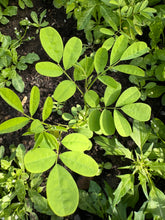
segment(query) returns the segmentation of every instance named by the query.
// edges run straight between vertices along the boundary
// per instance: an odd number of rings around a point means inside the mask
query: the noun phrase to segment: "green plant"
[[[142,27],[149,25],[152,20],[154,12],[155,14],[157,10],[148,6],[148,0],[140,1],[128,0],[130,1],[121,0],[123,1],[115,0],[108,1],[106,0],[100,0],[102,1],[97,0],[87,1],[89,0],[84,1],[78,0],[80,1],[74,0],[59,0],[54,2],[54,6],[58,8],[64,6],[66,9],[66,13],[70,18],[73,14],[77,21],[77,30],[84,30],[87,40],[91,43],[94,39],[94,43],[98,43],[107,36],[113,36],[119,33],[129,36],[131,39],[135,39],[136,34],[141,35],[143,34]]]
[[[7,17],[11,17],[12,16],[17,15],[17,7],[15,6],[8,6],[8,2],[10,1],[7,0],[0,0],[0,23],[4,25],[8,23],[9,21]]]
[[[98,171],[98,166],[94,159],[83,152],[89,150],[93,147],[91,141],[84,135],[76,133],[69,134],[62,139],[61,132],[67,132],[68,128],[65,126],[51,125],[46,123],[45,121],[51,114],[53,105],[53,101],[51,97],[48,97],[45,102],[42,113],[42,121],[33,118],[33,116],[37,110],[40,99],[40,93],[38,87],[34,86],[31,91],[29,108],[30,116],[25,114],[19,97],[11,90],[7,88],[1,88],[0,91],[1,97],[11,106],[23,114],[24,116],[10,119],[0,125],[0,134],[9,133],[17,130],[25,126],[31,121],[30,129],[24,135],[35,135],[35,142],[34,149],[27,152],[24,158],[25,167],[29,172],[36,173],[41,173],[53,167],[47,179],[46,190],[48,202],[53,212],[59,216],[64,216],[73,213],[77,207],[79,198],[78,189],[74,180],[70,173],[59,163],[59,159],[70,169],[78,174],[90,177],[96,175]],[[61,150],[61,145],[65,146],[69,151],[63,153]]]
[[[141,187],[146,198],[145,206],[142,213],[138,214],[144,217],[152,214],[154,219],[159,219],[163,220],[165,216],[164,202],[165,196],[163,192],[155,186],[154,181],[154,175],[165,179],[164,172],[164,165],[165,167],[164,158],[164,154],[161,153],[164,152],[164,143],[161,144],[153,139],[150,127],[146,125],[142,122],[134,121],[133,127],[133,131],[130,135],[134,142],[136,143],[137,147],[134,152],[123,146],[115,137],[111,139],[101,136],[95,138],[96,143],[100,145],[105,151],[105,155],[122,155],[130,160],[131,165],[124,167],[119,168],[132,170],[132,174],[125,174],[118,176],[121,180],[117,188],[113,193],[112,209],[116,207],[124,198],[128,194],[129,194],[135,197],[135,191],[136,187]],[[139,185],[135,185],[135,178],[137,174],[138,184]],[[155,130],[159,126],[153,126]]]
[[[21,9],[24,9],[27,5],[27,7],[32,8],[33,7],[33,3],[32,0],[18,0],[18,4]]]
[[[4,156],[5,149],[2,145],[0,148],[0,161],[1,165],[0,172],[0,192],[1,196],[0,201],[0,219],[28,219],[28,215],[32,219],[38,219],[37,215],[34,211],[34,209],[41,213],[49,215],[54,215],[50,209],[47,202],[46,198],[41,195],[42,191],[44,190],[44,186],[40,186],[43,180],[42,173],[36,174],[31,174],[25,171],[24,158],[26,151],[24,145],[20,144],[19,143],[18,148],[12,145],[9,147],[11,152],[10,156]]]
[[[31,15],[31,20],[32,18],[33,22],[29,21],[28,18],[26,18],[21,21],[20,20],[20,25],[23,26],[29,27],[32,26],[37,28],[36,32],[38,35],[38,33],[40,29],[40,28],[45,27],[50,23],[48,22],[44,20],[43,20],[45,16],[46,18],[46,9],[39,15],[39,19],[36,12],[32,11],[30,15]]]
[[[119,111],[120,110],[124,111],[129,116],[141,121],[145,121],[149,120],[151,110],[149,106],[143,103],[134,103],[140,98],[141,94],[136,87],[129,88],[120,95],[121,91],[121,84],[119,83],[111,77],[107,75],[108,71],[118,71],[134,75],[143,76],[145,75],[144,71],[135,65],[125,64],[118,65],[119,62],[129,60],[142,55],[148,52],[148,46],[143,42],[136,42],[129,46],[128,45],[128,38],[122,35],[118,37],[113,45],[114,40],[110,44],[103,44],[103,46],[96,51],[94,58],[90,57],[86,57],[77,62],[81,54],[82,48],[82,44],[81,40],[75,37],[69,39],[64,48],[61,37],[57,31],[50,27],[41,29],[40,36],[41,43],[44,49],[47,53],[56,63],[44,61],[36,64],[36,69],[40,74],[51,77],[56,77],[60,76],[64,73],[69,79],[61,82],[56,88],[54,92],[53,97],[58,103],[65,102],[74,95],[77,88],[84,99],[84,109],[80,111],[78,118],[79,118],[79,123],[77,124],[77,128],[81,127],[80,124],[84,125],[88,124],[91,131],[97,132],[101,129],[104,135],[114,135],[115,127],[121,136],[129,136],[131,132],[131,128],[128,122]],[[96,91],[90,89],[97,80],[98,80],[106,86],[104,97],[100,98]],[[73,79],[68,75],[67,70],[74,66]],[[77,82],[84,80],[84,92],[79,87]],[[108,58],[108,51],[106,50],[112,48],[110,58],[110,65],[107,66]],[[113,118],[110,109],[114,109],[114,113]],[[109,107],[117,101],[115,107]],[[63,59],[63,68],[60,63],[61,59]],[[73,121],[76,123],[72,127],[76,126],[77,119]],[[97,75],[94,75],[94,68],[95,68]],[[66,113],[64,113],[63,118],[66,119]],[[100,102],[104,103],[103,108]],[[143,111],[144,118],[141,117]],[[67,116],[72,117],[67,112]]]
[[[25,56],[19,56],[16,49],[21,45],[24,35],[18,38],[19,39],[12,40],[10,36],[4,35],[0,32],[0,44],[1,42],[0,49],[0,88],[7,86],[9,86],[12,84],[15,89],[20,92],[23,92],[24,88],[24,83],[21,76],[18,73],[18,71],[24,70],[28,68],[27,64],[31,64],[34,62],[39,60],[39,56],[35,53],[30,53]]]

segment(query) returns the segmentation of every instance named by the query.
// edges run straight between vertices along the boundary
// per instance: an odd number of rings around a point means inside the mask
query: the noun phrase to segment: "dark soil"
[[[47,17],[45,18],[49,23],[50,26],[55,28],[61,35],[64,43],[66,43],[69,38],[76,36],[80,38],[86,44],[86,40],[83,31],[77,31],[76,22],[73,18],[67,20],[64,8],[59,9],[55,9],[50,1],[34,0],[34,8],[31,9],[27,8],[23,10],[19,9],[17,16],[12,17],[8,25],[0,25],[0,30],[2,34],[9,35],[14,39],[15,37],[14,28],[20,29],[19,21],[27,16],[30,20],[30,14],[32,10],[40,14],[45,9],[47,9]],[[53,78],[45,77],[38,74],[35,69],[35,64],[31,64],[27,70],[19,72],[25,83],[25,89],[23,93],[17,93],[22,101],[27,96],[27,100],[24,104],[25,113],[28,113],[28,105],[31,88],[35,85],[39,87],[41,94],[41,101],[39,109],[35,115],[37,118],[41,118],[41,111],[44,102],[48,95],[52,95],[56,86],[64,77]],[[122,161],[121,158],[113,156],[103,157],[104,151],[99,148],[100,147],[94,145],[93,149],[90,153],[93,158],[99,163],[108,161],[111,162],[113,166],[111,170],[104,170],[101,175],[93,179],[101,185],[105,179],[110,184],[112,188],[116,188],[120,180],[116,176],[126,171],[117,169],[118,167],[126,165],[126,161]],[[17,50],[19,55],[25,55],[31,52],[36,52],[39,56],[41,61],[49,60],[49,58],[42,48],[40,42],[38,34],[36,34],[36,29],[31,26],[27,33],[26,37],[30,36],[35,38],[34,39],[23,43]],[[31,136],[21,136],[26,130],[26,127],[20,131],[9,134],[1,135],[0,138],[0,144],[6,147],[6,153],[9,153],[8,148],[10,144],[14,144],[16,146],[21,143],[25,146],[27,150],[33,147],[34,141]],[[20,115],[17,111],[8,106],[0,97],[0,123],[6,120]],[[98,217],[82,211],[78,209],[75,214],[65,219],[83,220],[85,219],[94,220],[100,219]],[[163,117],[160,102],[156,101],[153,99],[148,101],[153,110],[152,117],[158,117],[163,120]],[[68,101],[64,108],[65,112],[69,112],[71,107],[78,103],[83,104],[80,94],[76,92],[76,95]],[[111,74],[114,78],[122,84],[123,90],[131,85],[128,79],[128,76],[120,73],[116,74]],[[83,177],[77,177],[77,183],[80,189],[88,189],[90,179]],[[128,138],[123,139],[118,137],[122,144],[130,148],[134,147],[132,141]],[[55,112],[50,116],[49,122],[53,121],[62,122],[60,117]],[[93,89],[99,89],[99,93],[103,96],[104,91],[100,85],[96,83]],[[39,215],[39,219],[42,220],[51,219],[47,216],[43,215]],[[73,75],[71,71],[69,75]]]

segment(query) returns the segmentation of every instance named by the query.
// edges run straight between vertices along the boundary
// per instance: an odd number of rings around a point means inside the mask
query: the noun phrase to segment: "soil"
[[[34,7],[31,9],[27,8],[23,10],[18,8],[17,16],[12,17],[7,25],[0,25],[0,30],[2,34],[9,35],[14,39],[15,37],[14,30],[15,26],[20,31],[19,21],[27,16],[30,21],[30,14],[33,9],[38,15],[45,9],[47,9],[47,15],[45,19],[48,21],[50,26],[55,28],[61,34],[64,44],[65,44],[69,38],[76,36],[80,38],[84,44],[87,44],[83,31],[77,31],[76,22],[73,18],[67,19],[64,8],[58,9],[54,8],[51,1],[34,0]],[[25,113],[28,113],[28,105],[31,88],[35,85],[39,87],[41,94],[41,100],[39,109],[35,115],[36,118],[41,118],[41,112],[44,102],[48,95],[52,95],[55,88],[64,76],[56,78],[45,77],[38,74],[35,69],[35,63],[28,66],[27,70],[19,72],[25,83],[25,89],[23,93],[17,93],[22,101],[23,100],[28,99],[24,104]],[[114,190],[116,188],[119,182],[119,178],[116,177],[126,171],[122,170],[119,170],[118,167],[126,165],[127,161],[122,161],[120,157],[110,156],[104,157],[104,150],[101,150],[98,145],[94,145],[93,149],[90,153],[93,158],[99,163],[104,162],[111,162],[113,166],[111,170],[104,170],[100,176],[93,178],[101,185],[105,179],[111,186]],[[17,49],[18,54],[22,56],[35,51],[39,56],[41,61],[50,60],[49,58],[41,46],[38,33],[36,35],[36,28],[31,27],[27,32],[26,37],[30,36],[35,38],[25,42]],[[5,146],[7,155],[9,153],[8,149],[9,145],[13,144],[16,146],[21,143],[25,146],[27,150],[31,149],[33,147],[34,141],[31,136],[22,136],[27,128],[21,130],[10,134],[0,135],[0,145]],[[0,98],[0,123],[6,120],[20,115],[18,112],[9,106]],[[161,105],[159,100],[150,99],[148,102],[152,108],[152,117],[158,117],[163,120]],[[72,219],[76,220],[83,219],[95,220],[99,219],[98,217],[78,209],[77,210],[74,215],[68,217],[65,219]],[[69,113],[71,107],[78,103],[82,105],[82,100],[80,95],[77,93],[70,99],[64,107],[64,111]],[[121,82],[123,90],[131,85],[127,75],[119,73],[115,74],[111,74],[117,81]],[[83,177],[76,177],[77,185],[82,189],[88,189],[90,179]],[[128,138],[124,138],[118,137],[122,144],[129,147],[130,149],[134,147],[133,141]],[[49,122],[54,121],[61,122],[61,118],[55,113],[50,116]],[[96,83],[94,89],[99,87],[99,94],[103,95],[104,89],[100,87],[100,85]],[[50,219],[50,216],[39,215],[39,219],[42,220]],[[70,75],[72,74],[72,70],[70,70]]]

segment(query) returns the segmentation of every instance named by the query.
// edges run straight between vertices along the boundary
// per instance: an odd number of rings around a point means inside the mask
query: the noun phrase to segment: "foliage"
[[[18,73],[23,70],[27,69],[27,64],[31,64],[34,62],[39,60],[39,56],[35,53],[30,53],[25,56],[19,56],[16,49],[21,45],[23,36],[17,40],[18,39],[12,40],[10,36],[1,34],[0,32],[0,44],[1,42],[0,51],[0,88],[7,86],[7,87],[11,85],[19,92],[23,92],[24,88],[24,83],[21,76]]]
[[[9,6],[8,3],[10,1],[6,0],[0,0],[0,23],[4,25],[8,23],[9,22],[8,17],[11,17],[17,14],[17,7],[15,6]]]
[[[0,172],[1,179],[0,180],[0,192],[1,196],[0,201],[0,218],[3,219],[27,219],[29,215],[29,217],[37,220],[38,219],[37,215],[34,211],[34,209],[41,213],[49,215],[54,215],[48,205],[46,198],[41,195],[41,194],[44,189],[41,185],[43,178],[41,175],[43,173],[33,174],[27,173],[25,169],[24,158],[26,151],[24,145],[20,144],[19,143],[18,148],[12,145],[9,147],[11,152],[10,156],[4,156],[5,149],[2,145],[0,148],[0,161],[1,165]]]
[[[30,8],[34,7],[33,6],[33,4],[32,0],[18,0],[18,4],[21,9],[25,9],[26,6]]]
[[[84,1],[78,0],[80,1],[74,0],[59,0],[57,1],[53,1],[55,7],[59,8],[63,6],[66,8],[66,13],[70,18],[73,14],[77,21],[77,30],[84,30],[87,40],[91,43],[94,37],[94,43],[100,43],[100,40],[106,36],[113,36],[118,33],[123,34],[128,36],[134,40],[136,35],[142,35],[143,33],[142,27],[148,26],[154,18],[154,14],[157,12],[155,8],[148,7],[148,0],[139,1],[129,0],[131,1],[121,0],[123,1],[115,0],[109,0],[111,1],[104,0],[98,1],[100,0],[94,0],[90,1],[86,0]]]
[[[31,18],[33,22],[29,21],[27,17],[21,21],[20,20],[20,25],[23,26],[29,27],[32,26],[37,28],[36,33],[38,34],[40,28],[43,27],[47,26],[49,23],[50,22],[48,22],[44,20],[43,20],[45,16],[46,18],[46,9],[39,15],[39,19],[36,12],[32,11],[30,15],[31,15]]]
[[[132,170],[132,174],[124,174],[119,176],[121,181],[117,188],[113,193],[113,197],[111,199],[113,198],[112,207],[116,207],[124,199],[125,207],[128,207],[131,203],[127,204],[128,200],[125,200],[124,197],[128,194],[136,197],[135,193],[136,187],[141,187],[146,198],[145,204],[145,208],[142,214],[144,216],[150,214],[156,219],[157,218],[164,219],[165,215],[164,208],[164,200],[165,196],[164,193],[157,188],[154,183],[154,176],[158,176],[164,179],[165,178],[164,173],[164,154],[162,158],[161,152],[164,151],[164,144],[160,144],[160,142],[155,142],[152,136],[151,140],[152,132],[150,127],[146,125],[142,122],[134,121],[133,127],[133,131],[131,137],[137,146],[134,153],[129,150],[129,149],[124,147],[115,137],[111,139],[101,136],[95,138],[96,143],[100,145],[105,151],[105,155],[121,155],[130,160],[131,165],[125,167],[121,167],[121,169],[128,169]],[[136,173],[138,176],[139,185],[135,185],[135,177]]]
[[[28,171],[32,173],[41,173],[46,171],[53,166],[52,170],[51,170],[47,180],[46,189],[48,202],[53,212],[60,216],[68,215],[74,212],[78,205],[79,196],[77,186],[71,174],[62,166],[58,162],[58,158],[70,169],[78,174],[91,177],[97,174],[98,170],[98,166],[94,159],[83,152],[89,150],[93,147],[91,141],[87,137],[82,134],[75,133],[69,134],[62,139],[61,134],[63,132],[67,132],[68,128],[48,124],[44,122],[51,114],[53,105],[53,101],[51,97],[48,97],[45,102],[42,113],[42,121],[32,118],[38,108],[40,99],[40,93],[38,87],[34,86],[31,90],[29,108],[30,116],[27,116],[24,112],[20,99],[13,91],[7,88],[1,88],[0,91],[1,97],[11,106],[23,114],[25,116],[9,119],[0,125],[0,134],[9,133],[17,130],[25,126],[31,121],[30,127],[28,131],[25,135],[32,134],[35,136],[35,143],[34,148],[26,153],[24,160],[25,166]],[[61,145],[65,146],[69,151],[63,153],[60,149]],[[60,194],[64,195],[61,198]],[[74,203],[72,199],[74,196]]]
[[[110,64],[107,68],[108,56],[108,51],[104,46],[97,50],[94,58],[86,57],[81,60],[77,63],[82,51],[82,41],[76,37],[70,38],[64,47],[61,37],[57,31],[50,27],[48,27],[41,29],[40,36],[41,43],[47,53],[56,63],[44,61],[36,64],[36,69],[40,74],[51,77],[56,77],[60,76],[64,73],[69,79],[61,82],[54,91],[53,98],[59,103],[64,102],[73,96],[78,88],[84,99],[85,106],[83,110],[79,108],[78,112],[81,116],[77,116],[77,109],[71,108],[77,118],[78,119],[70,120],[74,118],[68,113],[65,113],[61,116],[68,121],[67,117],[69,117],[71,127],[79,128],[82,125],[88,124],[90,130],[96,132],[101,129],[101,132],[106,135],[114,135],[115,127],[121,136],[129,136],[131,132],[131,128],[128,122],[118,110],[121,110],[132,118],[142,121],[147,121],[150,117],[150,107],[143,103],[135,103],[140,97],[140,93],[136,87],[132,87],[125,91],[120,96],[121,90],[121,84],[116,81],[106,73],[110,70],[115,71],[117,70],[128,74],[144,76],[143,70],[133,65],[122,64],[118,65],[119,61],[129,60],[135,57],[138,57],[148,52],[148,46],[143,42],[136,42],[129,46],[128,46],[128,39],[122,35],[116,39],[111,51],[110,60]],[[90,89],[97,79],[102,83],[107,86],[103,98],[100,98],[96,91]],[[85,94],[76,83],[81,80],[85,81],[84,86]],[[67,70],[73,66],[74,68],[73,76],[74,80],[67,74]],[[94,78],[94,67],[98,75]],[[103,101],[105,107],[101,107],[100,101]],[[115,107],[109,107],[117,100]],[[114,109],[113,118],[111,111],[108,109]],[[61,58],[63,61],[63,68],[60,64]]]

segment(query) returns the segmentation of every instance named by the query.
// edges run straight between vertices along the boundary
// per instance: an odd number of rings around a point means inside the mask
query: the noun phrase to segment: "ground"
[[[86,42],[83,31],[77,31],[76,25],[76,21],[72,18],[67,20],[66,15],[64,8],[59,9],[55,9],[52,5],[51,1],[34,0],[34,8],[30,9],[29,8],[23,9],[18,9],[18,14],[11,19],[8,25],[0,25],[0,29],[2,34],[9,35],[14,39],[15,37],[14,28],[20,29],[19,21],[27,16],[30,20],[30,14],[31,10],[35,11],[39,15],[46,7],[47,11],[47,17],[45,18],[49,23],[50,26],[55,28],[59,32],[62,37],[64,44],[66,43],[68,39],[74,36],[79,37],[85,44]],[[41,118],[41,110],[44,102],[47,96],[52,94],[55,88],[61,80],[61,77],[57,78],[51,78],[42,76],[37,73],[35,69],[35,64],[29,66],[27,70],[20,72],[21,77],[22,76],[25,83],[25,89],[23,93],[17,93],[22,100],[27,96],[27,100],[24,104],[24,109],[28,114],[28,102],[31,89],[34,85],[38,86],[40,90],[41,94],[41,100],[40,107],[35,116]],[[117,169],[119,167],[125,165],[126,162],[115,156],[107,157],[103,157],[104,151],[94,144],[93,150],[90,153],[93,158],[99,163],[104,162],[111,162],[113,166],[111,170],[104,170],[100,176],[94,178],[98,183],[102,184],[104,179],[113,187],[111,188],[116,188],[119,180],[116,176],[126,171]],[[17,50],[20,55],[25,55],[30,52],[36,52],[39,56],[41,61],[49,60],[49,58],[42,48],[40,42],[38,34],[36,34],[36,29],[31,27],[27,32],[27,36],[35,37],[30,41],[24,42]],[[6,153],[8,153],[8,146],[11,144],[17,145],[21,143],[24,144],[27,150],[33,147],[34,142],[32,137],[26,136],[22,136],[26,129],[10,134],[0,135],[0,145],[4,145],[6,149]],[[0,123],[10,118],[15,117],[21,115],[9,106],[0,98]],[[117,81],[121,82],[123,89],[127,88],[131,85],[128,79],[128,76],[123,74],[117,73],[119,74],[111,74]],[[77,220],[82,219],[100,219],[95,216],[89,214],[78,210],[73,216],[67,218]],[[155,117],[161,116],[160,114],[162,110],[160,103],[155,103],[155,99],[148,100],[148,101],[152,108],[152,116]],[[66,112],[69,112],[71,107],[77,103],[81,104],[82,100],[78,93],[73,98],[69,100],[66,106],[64,107]],[[88,189],[90,179],[82,177],[75,177],[77,182],[78,186],[83,189]],[[124,138],[118,137],[122,144],[130,148],[134,147],[132,141],[128,138]],[[49,121],[60,120],[58,115],[54,113],[50,118]],[[46,216],[42,215],[39,219],[50,219]],[[103,94],[103,88],[99,89],[100,94]],[[95,86],[96,88],[100,85],[96,84]]]

